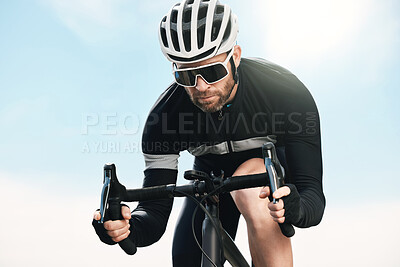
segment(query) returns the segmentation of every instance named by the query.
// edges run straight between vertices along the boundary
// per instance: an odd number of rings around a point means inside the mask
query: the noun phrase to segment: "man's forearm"
[[[165,231],[172,208],[173,203],[173,199],[160,199],[162,200],[143,201],[138,204],[137,208],[133,210],[131,219],[130,220],[130,232],[131,230],[130,238],[135,242],[136,246],[141,247],[148,246],[156,242],[161,238]],[[165,169],[149,169],[144,171],[145,177],[143,183],[143,187],[148,187],[176,183],[177,175],[177,170]]]
[[[322,192],[315,189],[310,189],[300,193],[300,208],[299,217],[298,221],[293,223],[296,227],[303,228],[307,228],[313,226],[318,225],[322,219],[325,207],[325,198]]]
[[[132,212],[132,217],[130,220],[131,228],[130,226],[131,234],[130,238],[132,238],[138,247],[148,246],[156,242],[161,238],[165,231],[172,208],[173,200],[171,199],[162,199],[164,200],[149,201],[145,201],[139,204],[137,208]]]

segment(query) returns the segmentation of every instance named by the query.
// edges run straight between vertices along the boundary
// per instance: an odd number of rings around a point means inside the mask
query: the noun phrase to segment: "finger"
[[[278,218],[276,219],[284,217],[285,210],[283,209],[284,210],[274,211],[270,211],[270,215],[274,218]]]
[[[129,221],[127,220],[117,220],[115,221],[106,221],[104,224],[104,228],[107,230],[112,231],[122,229],[128,225],[129,225]]]
[[[101,216],[99,211],[95,211],[94,216],[93,214],[93,219],[98,221],[99,219],[100,221]]]
[[[290,193],[290,188],[286,186],[283,186],[278,189],[273,193],[273,197],[276,199],[283,198],[281,197],[288,196]]]
[[[118,236],[124,235],[128,230],[129,232],[129,226],[127,226],[121,229],[111,231],[107,231],[107,233],[110,237],[115,238],[120,237]]]
[[[122,214],[124,219],[129,220],[131,217],[131,212],[129,207],[123,205],[121,208],[121,214]]]
[[[125,239],[129,236],[130,232],[129,229],[127,232],[120,236],[113,238],[111,239],[115,242],[119,242]]]
[[[270,188],[267,186],[265,187],[263,187],[260,192],[259,197],[264,199],[265,198],[269,196],[270,192]]]
[[[278,223],[284,223],[285,219],[285,217],[281,217],[283,218],[273,218],[274,221]]]
[[[268,205],[268,209],[271,211],[275,211],[282,210],[284,208],[284,204],[282,200],[279,200],[275,205],[273,202],[269,202]]]

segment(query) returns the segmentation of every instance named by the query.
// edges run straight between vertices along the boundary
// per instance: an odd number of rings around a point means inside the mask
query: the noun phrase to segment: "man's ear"
[[[235,63],[236,69],[239,66],[241,58],[241,47],[239,45],[235,45],[234,48],[233,58]]]

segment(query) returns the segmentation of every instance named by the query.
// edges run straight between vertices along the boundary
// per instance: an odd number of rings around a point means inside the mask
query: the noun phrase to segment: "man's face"
[[[216,83],[208,84],[205,80],[198,76],[196,86],[190,87],[184,87],[191,100],[195,105],[205,112],[215,112],[221,110],[224,105],[230,97],[232,89],[234,85],[234,80],[232,74],[231,68],[231,64],[228,62],[227,66],[229,73],[227,77]],[[191,64],[183,64],[178,67],[180,68],[188,68],[202,66],[217,62],[222,62],[227,58],[227,53],[223,53],[214,57],[197,63]]]

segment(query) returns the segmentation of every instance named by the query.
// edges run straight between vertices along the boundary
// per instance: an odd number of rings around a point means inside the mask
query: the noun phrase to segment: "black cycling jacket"
[[[282,149],[286,158],[287,183],[295,184],[301,197],[300,220],[291,223],[298,227],[306,228],[318,224],[322,218],[325,205],[325,200],[322,187],[322,164],[319,115],[314,100],[305,86],[289,71],[277,65],[262,59],[254,58],[250,59],[242,58],[238,70],[240,82],[233,102],[223,107],[221,111],[213,113],[204,113],[192,103],[184,88],[174,83],[161,95],[153,107],[147,119],[143,134],[142,147],[146,164],[143,187],[165,184],[176,183],[179,152],[186,150],[195,156],[195,167],[208,172],[223,170],[227,176],[231,176],[238,166],[249,158],[262,157],[261,145],[268,140],[266,136],[275,135],[277,141],[276,146]],[[159,240],[165,231],[166,226],[172,207],[173,200],[141,201],[132,213],[130,236],[139,247],[149,245]]]

